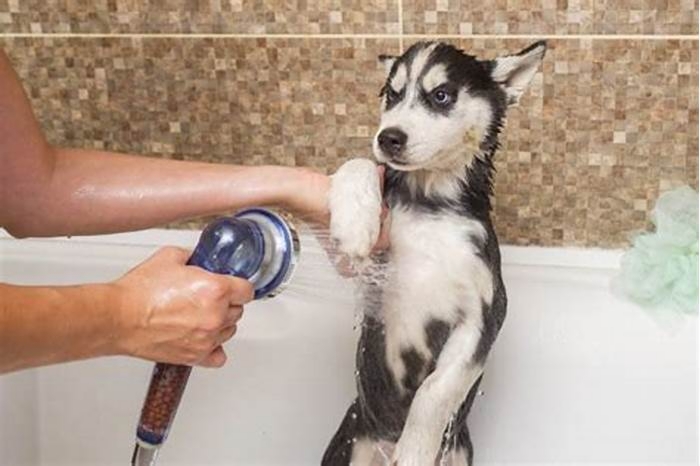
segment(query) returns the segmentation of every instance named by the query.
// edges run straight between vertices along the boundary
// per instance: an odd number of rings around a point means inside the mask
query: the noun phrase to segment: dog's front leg
[[[382,205],[381,187],[376,164],[369,159],[352,159],[341,166],[332,177],[331,186],[329,194],[329,209],[331,214],[330,227],[331,238],[336,242],[339,251],[355,261],[362,261],[368,257],[379,236]]]
[[[400,466],[432,466],[438,458],[443,434],[451,417],[457,410],[471,388],[482,372],[484,365],[480,362],[473,362],[481,332],[478,326],[463,323],[455,329],[445,344],[437,362],[435,370],[426,378],[417,390],[411,405],[405,425],[394,452],[393,464]]]

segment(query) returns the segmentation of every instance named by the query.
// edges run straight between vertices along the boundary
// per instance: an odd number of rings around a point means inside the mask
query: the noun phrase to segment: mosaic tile
[[[486,2],[478,0],[403,0],[404,33],[413,34],[619,34],[698,34],[698,0],[495,0]]]
[[[368,156],[378,117],[378,89],[384,76],[375,55],[397,51],[397,40],[337,39],[130,39],[5,38],[0,43],[11,55],[49,139],[58,144],[109,149],[163,157],[203,160],[226,163],[305,165],[331,172],[350,157]],[[625,246],[632,233],[647,226],[648,214],[660,192],[682,184],[698,185],[698,42],[693,40],[592,40],[571,39],[551,41],[543,67],[519,107],[512,109],[497,157],[495,225],[503,244],[569,245],[610,247]],[[499,51],[516,51],[528,44],[522,40],[464,39],[458,43],[470,52],[491,58]]]
[[[518,107],[511,109],[497,159],[495,223],[501,238],[512,244],[563,245],[615,247],[626,245],[634,232],[647,227],[648,214],[660,192],[686,183],[697,189],[698,131],[698,45],[696,41],[570,40],[551,41],[542,69]],[[510,40],[462,40],[459,45],[480,56],[495,57],[494,50],[518,50],[529,42]]]
[[[0,33],[167,33],[306,34],[340,34],[363,33],[390,34],[399,32],[398,0],[164,0],[0,0]]]
[[[48,38],[8,38],[1,40],[24,82],[37,114],[50,140],[57,144],[80,146],[181,159],[193,159],[224,163],[306,165],[333,170],[350,157],[370,155],[369,139],[378,118],[379,99],[376,93],[384,71],[376,59],[380,53],[398,53],[398,40],[232,39],[196,39],[192,40],[125,38],[82,39]]]

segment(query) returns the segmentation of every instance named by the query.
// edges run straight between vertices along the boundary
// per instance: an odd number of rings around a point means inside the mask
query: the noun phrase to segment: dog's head
[[[495,144],[495,138],[502,123],[507,106],[516,104],[535,74],[544,56],[546,48],[545,42],[538,42],[513,55],[482,61],[448,44],[433,42],[414,43],[401,57],[380,56],[387,69],[387,79],[381,91],[382,103],[381,124],[372,144],[376,159],[398,171],[411,171],[425,169],[448,169],[468,164],[472,156]]]

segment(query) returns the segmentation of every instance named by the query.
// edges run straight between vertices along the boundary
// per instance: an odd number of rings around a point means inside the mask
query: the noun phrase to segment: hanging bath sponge
[[[633,300],[646,307],[663,307],[686,313],[697,313],[698,307],[698,193],[687,185],[660,195],[652,215],[652,220],[655,225],[655,232],[639,234],[633,241],[633,246],[622,258],[619,284],[623,291]]]

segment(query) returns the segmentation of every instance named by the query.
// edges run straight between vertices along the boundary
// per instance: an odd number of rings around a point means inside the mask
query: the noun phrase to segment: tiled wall
[[[377,92],[384,77],[375,57],[381,53],[397,53],[412,42],[437,35],[486,58],[517,50],[538,38],[549,38],[550,49],[541,70],[520,106],[511,112],[501,151],[497,154],[496,227],[503,243],[614,247],[627,245],[630,234],[647,226],[648,215],[659,192],[681,184],[698,185],[698,0],[371,0],[199,0],[0,0],[0,45],[10,54],[50,140],[58,144],[133,152],[145,155],[232,163],[310,165],[330,172],[350,156],[368,156],[378,114]]]

